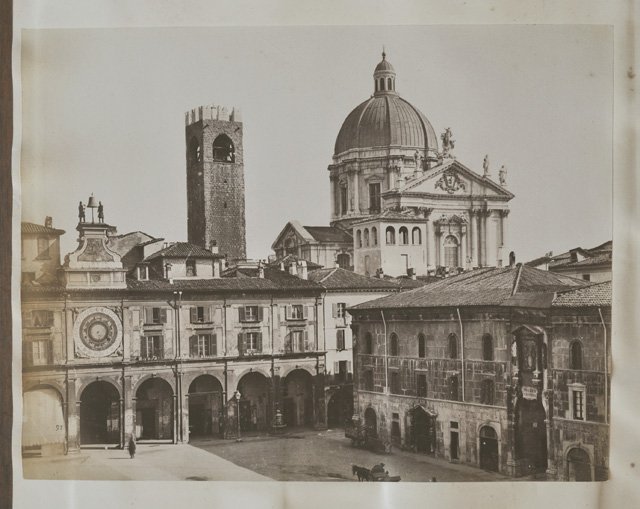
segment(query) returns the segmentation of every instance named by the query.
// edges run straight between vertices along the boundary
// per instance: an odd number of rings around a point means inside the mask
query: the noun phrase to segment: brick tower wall
[[[221,254],[227,255],[229,259],[246,258],[245,190],[243,156],[242,123],[236,110],[229,114],[222,108],[208,106],[187,112],[186,125],[188,221],[188,241],[208,249],[214,240]],[[213,160],[213,141],[222,134],[226,135],[232,142],[235,150],[233,162]],[[200,160],[194,158],[190,148],[194,138],[200,145]]]

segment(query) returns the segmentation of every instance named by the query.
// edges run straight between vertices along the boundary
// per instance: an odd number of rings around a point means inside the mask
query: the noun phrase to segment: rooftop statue
[[[488,154],[484,156],[483,165],[484,172],[483,176],[488,178],[489,174],[489,158]]]
[[[499,171],[499,182],[501,186],[507,185],[506,184],[506,180],[507,170],[504,165],[502,165]]]
[[[450,128],[446,128],[445,132],[441,136],[442,141],[443,145],[443,157],[452,157],[450,153],[455,147],[455,141],[452,137],[452,133]]]

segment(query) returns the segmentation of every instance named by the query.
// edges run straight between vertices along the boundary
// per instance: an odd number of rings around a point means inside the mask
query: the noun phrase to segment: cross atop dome
[[[395,82],[396,74],[394,68],[386,59],[386,53],[383,45],[382,60],[376,67],[374,71],[374,95],[385,94],[395,94]]]

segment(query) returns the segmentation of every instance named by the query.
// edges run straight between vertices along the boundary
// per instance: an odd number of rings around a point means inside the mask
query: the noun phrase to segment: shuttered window
[[[246,332],[242,332],[238,334],[238,345],[239,355],[243,356],[243,355],[259,353],[262,352],[262,333],[255,331],[248,331]]]
[[[345,330],[343,329],[339,329],[336,331],[337,351],[341,351],[346,349],[345,342]]]
[[[197,334],[190,337],[190,357],[208,357],[217,355],[217,338],[215,334]]]
[[[51,363],[51,342],[48,336],[28,336],[23,347],[23,358],[25,365],[32,366],[36,366],[47,365]]]
[[[259,306],[242,306],[238,308],[240,322],[261,322],[263,319],[263,308]]]
[[[145,310],[145,324],[167,324],[167,309],[158,307],[146,307]]]
[[[207,323],[211,322],[210,310],[208,306],[196,306],[190,308],[190,323]]]
[[[285,338],[285,352],[290,353],[295,353],[304,352],[310,350],[310,347],[308,343],[308,334],[306,330],[296,330],[289,332]]]
[[[152,336],[145,336],[141,337],[140,351],[140,355],[141,359],[150,360],[155,360],[162,359],[163,357],[162,336],[154,335]]]

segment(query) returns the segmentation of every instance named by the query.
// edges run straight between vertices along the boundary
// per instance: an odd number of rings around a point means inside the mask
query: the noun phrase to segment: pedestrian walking
[[[128,444],[128,449],[130,456],[131,459],[133,459],[135,455],[136,449],[136,444],[133,436],[131,436],[131,437]]]

